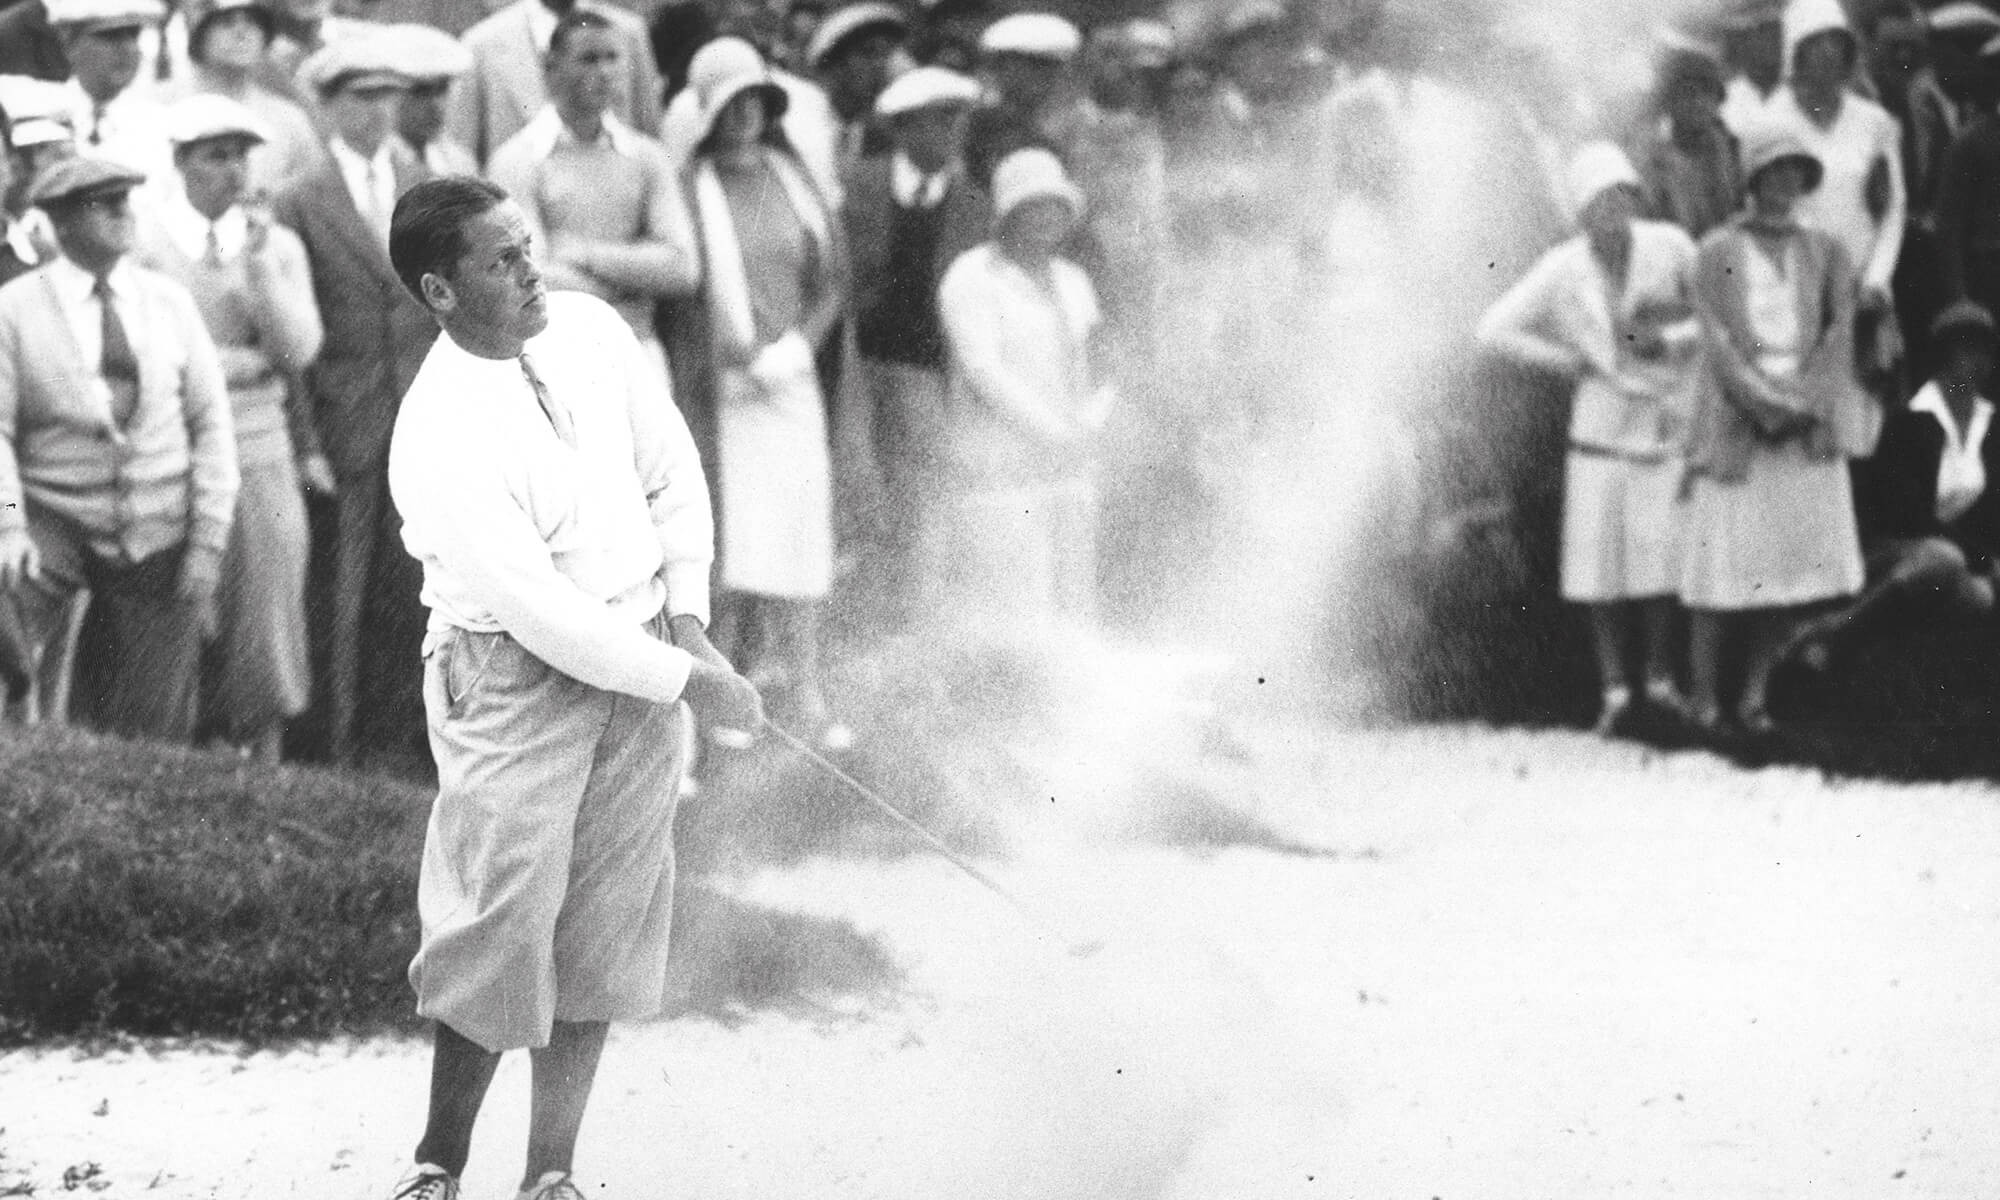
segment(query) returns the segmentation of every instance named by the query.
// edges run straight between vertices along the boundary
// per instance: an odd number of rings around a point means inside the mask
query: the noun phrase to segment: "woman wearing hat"
[[[703,265],[699,296],[676,317],[673,362],[677,394],[704,428],[718,515],[719,582],[726,595],[718,609],[717,642],[774,696],[789,720],[814,729],[829,748],[843,748],[853,735],[830,717],[820,681],[819,606],[833,582],[832,470],[827,411],[814,359],[842,320],[848,267],[831,208],[779,128],[787,97],[750,43],[726,36],[704,46],[690,63],[690,89],[698,105],[697,140],[682,175]]]
[[[316,164],[323,151],[311,120],[299,105],[259,81],[268,67],[270,47],[275,36],[275,19],[264,0],[193,0],[184,8],[192,73],[178,91],[178,95],[211,94],[227,97],[254,112],[267,136],[252,151],[246,199],[262,200],[273,196]]]
[[[1767,685],[1802,608],[1855,594],[1864,578],[1846,459],[1869,455],[1880,427],[1880,412],[1856,378],[1853,340],[1856,285],[1846,253],[1832,236],[1803,227],[1794,210],[1823,180],[1821,162],[1787,126],[1772,124],[1754,128],[1744,141],[1749,210],[1702,242],[1695,293],[1708,357],[1689,454],[1690,489],[1681,595],[1691,614],[1691,685],[1695,719],[1712,733],[1722,728],[1721,670],[1729,634],[1746,637],[1744,678],[1734,713],[1744,732],[1763,736],[1774,729],[1767,707]]]
[[[235,519],[216,600],[217,630],[204,666],[202,732],[275,762],[284,721],[303,712],[311,697],[304,602],[309,546],[301,474],[328,485],[332,471],[319,453],[302,395],[287,384],[316,356],[324,333],[304,247],[294,232],[243,206],[253,150],[264,138],[263,125],[247,107],[218,95],[192,95],[168,111],[179,186],[164,197],[141,243],[141,259],[188,288],[219,351],[230,400],[241,480]]]
[[[930,575],[947,589],[937,611],[985,630],[1087,622],[1095,614],[1095,499],[1090,460],[1092,437],[1105,418],[1108,395],[1096,386],[1093,344],[1099,321],[1097,299],[1086,272],[1057,253],[1083,217],[1084,199],[1050,151],[1032,147],[1009,154],[995,169],[993,239],[963,254],[947,271],[938,291],[950,367],[947,470],[953,495],[929,553]]]
[[[1698,330],[1693,318],[1694,243],[1675,225],[1638,219],[1642,182],[1622,152],[1606,142],[1584,147],[1570,166],[1568,184],[1581,233],[1544,256],[1483,318],[1477,335],[1483,344],[1513,360],[1575,380],[1565,472],[1561,583],[1564,598],[1587,607],[1603,693],[1598,731],[1612,733],[1631,710],[1635,699],[1626,662],[1633,640],[1643,627],[1645,698],[1676,718],[1684,709],[1674,667],[1675,604],[1679,564],[1677,493],[1682,471],[1680,454],[1698,375]]]
[[[1993,436],[1994,405],[1983,395],[1997,361],[1994,317],[1978,304],[1963,300],[1942,310],[1928,331],[1940,365],[1939,375],[1918,391],[1907,408],[1888,416],[1875,454],[1855,469],[1856,498],[1868,587],[1853,603],[1803,627],[1794,642],[1807,666],[1823,670],[1835,652],[1870,629],[1920,612],[1960,619],[1983,617],[1994,609],[2000,547],[2000,436]]]

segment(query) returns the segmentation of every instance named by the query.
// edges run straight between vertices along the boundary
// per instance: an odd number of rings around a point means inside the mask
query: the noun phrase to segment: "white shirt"
[[[198,263],[207,256],[210,231],[214,232],[220,256],[223,262],[233,261],[242,252],[247,240],[248,220],[240,205],[233,206],[213,222],[193,208],[184,191],[176,190],[161,207],[159,218],[165,233],[177,250]]]
[[[1940,457],[1936,493],[1936,516],[1947,525],[1963,516],[1982,495],[1987,485],[1982,449],[1991,427],[1995,406],[1983,397],[1976,398],[1971,417],[1962,436],[1957,422],[1946,406],[1940,386],[1934,381],[1926,384],[1911,400],[1910,410],[1932,415],[1942,428],[1946,442]]]
[[[366,221],[379,228],[385,237],[396,200],[396,184],[392,139],[385,138],[372,157],[365,158],[337,136],[330,140],[329,148],[356,207]]]
[[[66,323],[75,339],[84,362],[94,367],[101,361],[103,346],[102,328],[103,314],[99,298],[93,293],[98,279],[66,257],[59,256],[52,261],[48,268]],[[135,353],[143,363],[146,357],[143,351],[145,330],[133,307],[134,287],[131,265],[122,257],[108,275],[114,303]]]
[[[554,668],[586,684],[663,703],[679,698],[692,666],[689,655],[648,635],[642,627],[662,610],[707,620],[714,531],[707,490],[693,440],[625,322],[605,303],[580,292],[549,296],[549,327],[526,344],[536,372],[570,420],[574,441],[567,444],[553,429],[516,359],[479,359],[440,335],[402,402],[391,444],[388,478],[408,551],[421,562],[432,638],[453,627],[482,632],[504,631]]]
[[[949,185],[952,168],[948,167],[933,174],[926,174],[901,151],[896,151],[891,160],[891,190],[896,203],[903,208],[919,207],[928,210],[941,202]]]
[[[1794,214],[1801,225],[1826,233],[1840,243],[1861,284],[1888,292],[1901,249],[1907,213],[1898,122],[1878,105],[1849,91],[1842,97],[1839,115],[1831,126],[1821,127],[1807,116],[1788,85],[1773,96],[1767,115],[1797,135],[1821,162],[1824,172],[1820,187],[1800,200]],[[1888,202],[1879,223],[1869,212],[1866,196],[1868,177],[1878,160],[1887,164]]]

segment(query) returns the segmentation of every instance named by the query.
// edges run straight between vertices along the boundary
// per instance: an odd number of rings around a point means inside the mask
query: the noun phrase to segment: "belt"
[[[1569,452],[1586,457],[1601,458],[1647,465],[1661,465],[1668,461],[1670,456],[1667,452],[1642,452],[1602,446],[1573,440],[1568,443]]]

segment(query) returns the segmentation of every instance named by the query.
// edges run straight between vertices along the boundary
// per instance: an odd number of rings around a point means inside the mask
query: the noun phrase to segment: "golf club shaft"
[[[1009,890],[959,854],[933,832],[826,758],[797,736],[766,718],[762,727],[784,743],[797,755],[840,783],[854,795],[863,800],[965,874],[1002,899],[1023,919],[1040,932],[1055,937],[1061,937]]]

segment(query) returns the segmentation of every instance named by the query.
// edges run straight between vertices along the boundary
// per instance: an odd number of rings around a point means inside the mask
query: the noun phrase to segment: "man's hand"
[[[725,664],[720,665],[691,650],[693,665],[682,695],[703,721],[711,725],[755,732],[764,724],[763,705],[755,687]]]
[[[41,574],[39,552],[25,528],[0,532],[0,590],[10,591],[26,583],[39,579]]]
[[[214,639],[218,626],[215,595],[219,581],[220,565],[218,557],[211,554],[190,552],[184,558],[176,590],[177,599],[190,607],[195,615],[202,640],[205,642]]]
[[[298,470],[301,487],[306,494],[317,496],[334,496],[338,490],[334,472],[328,459],[322,454],[311,454],[298,460]]]

